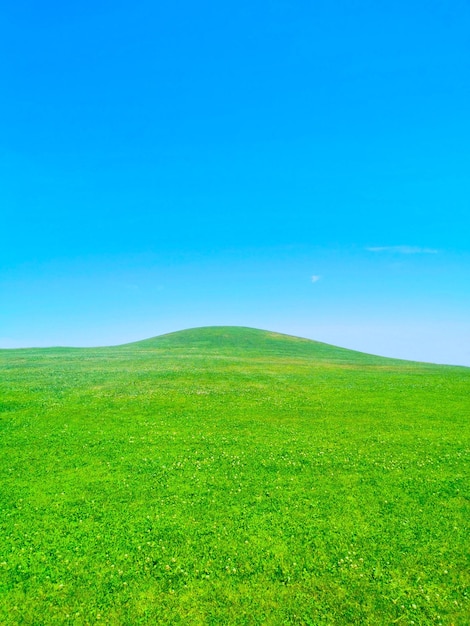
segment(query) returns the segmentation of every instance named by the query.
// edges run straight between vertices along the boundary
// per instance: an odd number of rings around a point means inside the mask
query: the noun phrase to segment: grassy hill
[[[468,490],[470,369],[408,362],[376,357],[303,339],[248,328],[218,327],[188,330],[118,347],[85,349],[56,348],[0,351],[0,623],[5,624],[463,624],[469,624],[469,509]]]

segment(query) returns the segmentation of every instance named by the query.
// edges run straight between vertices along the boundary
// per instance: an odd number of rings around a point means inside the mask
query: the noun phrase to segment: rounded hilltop
[[[308,339],[265,330],[239,326],[209,326],[188,329],[174,332],[121,346],[123,348],[134,348],[163,351],[168,350],[189,353],[196,353],[203,352],[236,355],[267,356],[296,357],[327,361],[343,361],[357,363],[362,363],[384,361],[390,361],[390,359],[370,355]]]

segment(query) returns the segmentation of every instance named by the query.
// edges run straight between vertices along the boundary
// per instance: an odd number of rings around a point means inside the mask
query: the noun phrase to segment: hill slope
[[[468,465],[470,450],[469,403],[470,369],[395,361],[265,331],[228,327],[190,330],[111,348],[11,350],[0,351],[0,472],[2,519],[0,526],[0,623],[29,623],[208,624],[297,624],[466,623],[469,612]]]
[[[174,352],[194,355],[198,353],[237,356],[264,357],[276,356],[282,358],[296,357],[308,359],[312,361],[328,361],[334,363],[345,363],[367,365],[389,364],[393,363],[411,364],[411,362],[372,355],[312,340],[270,331],[238,326],[214,326],[189,329],[175,332],[128,344],[120,347],[159,350],[170,350]]]

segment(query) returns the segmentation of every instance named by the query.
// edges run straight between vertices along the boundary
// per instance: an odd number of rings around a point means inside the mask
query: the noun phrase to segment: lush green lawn
[[[271,333],[239,328],[197,329],[116,348],[0,350],[0,469],[1,477],[0,566],[0,624],[7,624],[347,624],[470,624],[469,493],[470,369],[387,360]]]

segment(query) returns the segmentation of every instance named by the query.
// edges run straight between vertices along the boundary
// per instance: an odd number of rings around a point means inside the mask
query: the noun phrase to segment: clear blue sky
[[[374,353],[413,359],[470,365],[470,9],[468,0],[375,1],[331,0],[214,1],[84,0],[79,2],[11,0],[0,8],[0,121],[0,347],[59,345],[103,345],[135,340],[193,326],[220,324],[246,325],[296,334]]]

